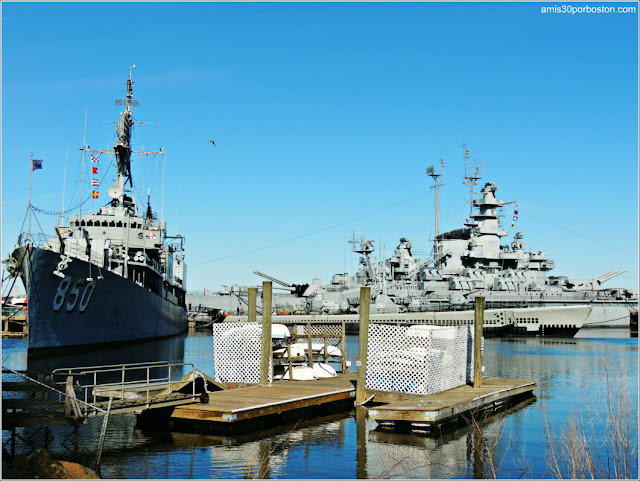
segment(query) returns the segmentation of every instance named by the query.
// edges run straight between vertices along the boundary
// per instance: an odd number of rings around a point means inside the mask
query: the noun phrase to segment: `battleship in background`
[[[149,203],[143,210],[136,202],[131,172],[131,156],[163,152],[132,151],[131,145],[133,121],[131,107],[141,105],[133,96],[131,69],[127,81],[127,99],[116,99],[116,105],[126,106],[116,126],[117,140],[112,150],[92,150],[83,145],[83,153],[93,153],[92,160],[101,154],[114,156],[117,166],[117,181],[107,190],[111,200],[96,213],[70,216],[68,226],[56,226],[54,235],[40,245],[29,232],[20,234],[15,250],[5,262],[10,275],[21,278],[26,290],[29,308],[28,331],[28,355],[69,347],[142,340],[174,335],[187,330],[187,314],[185,300],[186,267],[183,253],[184,240],[181,236],[167,237],[165,221],[158,220]],[[33,207],[29,201],[29,217]]]
[[[630,313],[638,309],[638,291],[629,289],[602,289],[601,284],[625,271],[612,271],[589,280],[572,280],[565,277],[551,277],[547,274],[555,265],[544,252],[525,252],[522,233],[517,232],[511,245],[502,245],[500,239],[508,235],[499,222],[505,202],[494,195],[498,189],[494,182],[487,182],[480,192],[481,197],[474,199],[473,187],[480,178],[477,172],[472,176],[465,175],[465,184],[470,186],[472,205],[475,210],[462,228],[439,234],[437,225],[432,259],[422,263],[413,257],[410,239],[402,238],[392,257],[377,263],[371,258],[376,244],[363,238],[351,240],[353,251],[361,255],[360,262],[363,266],[352,276],[337,273],[327,286],[317,278],[310,284],[292,284],[258,271],[253,272],[273,281],[289,293],[274,295],[273,304],[276,313],[294,314],[288,320],[323,319],[357,321],[360,286],[370,286],[372,291],[371,319],[384,322],[433,323],[444,325],[466,324],[473,319],[473,306],[476,297],[484,297],[486,302],[485,333],[573,336],[582,326],[620,327],[629,325]],[[232,286],[216,293],[188,294],[187,301],[194,311],[204,308],[235,313],[240,309],[247,310],[248,286]],[[431,167],[426,171],[436,182],[436,199],[441,175]]]

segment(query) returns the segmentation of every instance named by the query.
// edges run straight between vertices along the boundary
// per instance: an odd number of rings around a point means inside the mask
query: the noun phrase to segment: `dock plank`
[[[176,407],[171,416],[175,418],[227,423],[248,419],[266,416],[287,411],[334,402],[352,397],[355,390],[353,382],[356,376],[352,373],[346,373],[336,377],[311,381],[277,381],[269,385],[248,387],[214,392],[209,394],[209,404],[193,404]]]
[[[415,397],[374,407],[369,410],[369,417],[377,421],[399,421],[422,422],[436,424],[469,411],[480,409],[492,404],[505,402],[511,398],[532,391],[537,387],[537,383],[533,381],[490,377],[483,379],[481,388],[474,388],[466,385],[432,395]]]

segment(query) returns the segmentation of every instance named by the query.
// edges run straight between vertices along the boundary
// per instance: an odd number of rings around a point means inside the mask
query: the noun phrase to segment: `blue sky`
[[[106,149],[113,143],[113,122],[120,113],[112,100],[125,95],[125,80],[133,63],[134,94],[143,104],[133,112],[136,120],[149,123],[136,129],[133,147],[166,148],[164,214],[170,235],[178,232],[186,237],[189,290],[262,282],[252,271],[258,269],[295,283],[309,282],[315,277],[328,281],[335,272],[354,272],[359,265],[347,242],[353,232],[372,239],[390,255],[400,237],[410,237],[423,258],[429,253],[434,230],[434,193],[424,169],[444,159],[446,166],[440,201],[440,231],[460,227],[468,214],[468,188],[460,184],[464,169],[461,143],[465,142],[485,181],[496,181],[501,198],[519,203],[517,228],[511,228],[510,207],[505,210],[510,243],[516,230],[523,232],[526,248],[545,251],[557,264],[552,274],[587,279],[613,269],[628,269],[605,287],[638,287],[638,14],[541,14],[541,3],[2,3],[2,256],[11,251],[28,206],[29,152],[44,160],[44,169],[34,173],[32,202],[37,208],[61,210],[65,160],[67,154],[66,207],[78,204],[85,108],[87,112],[87,144]],[[136,160],[132,167],[141,197],[151,188],[152,206],[161,214],[162,158]],[[101,158],[101,197],[86,204],[94,211],[107,201],[106,190],[115,171]],[[44,232],[52,235],[56,216],[37,215]]]

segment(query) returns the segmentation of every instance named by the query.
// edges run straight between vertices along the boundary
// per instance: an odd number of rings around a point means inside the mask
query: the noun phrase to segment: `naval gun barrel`
[[[258,275],[281,285],[283,287],[278,287],[276,288],[286,290],[301,298],[309,286],[309,284],[293,284],[274,277],[257,270],[253,273]]]
[[[260,271],[257,270],[253,273],[260,276],[277,283],[288,288],[292,288],[295,286],[292,284],[277,278],[269,275]]]
[[[616,271],[610,271],[599,276],[593,279],[593,280],[598,282],[601,284],[606,281],[623,273],[627,271],[625,270],[618,270]]]

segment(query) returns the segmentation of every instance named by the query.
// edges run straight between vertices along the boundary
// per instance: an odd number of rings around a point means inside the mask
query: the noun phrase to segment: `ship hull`
[[[548,299],[549,296],[537,297],[533,295],[506,295],[502,293],[497,294],[489,291],[478,294],[485,298],[488,305],[493,307],[513,305],[536,307],[552,307],[586,305],[590,305],[592,309],[583,327],[588,328],[610,327],[614,328],[629,327],[631,313],[638,309],[637,299],[607,300],[587,297],[588,292],[583,293],[581,298],[572,299],[570,295],[578,293],[565,293],[558,295],[556,299]]]
[[[485,309],[484,314],[484,320],[483,331],[485,336],[529,336],[574,337],[583,325],[590,313],[592,306],[567,306],[513,309]],[[370,322],[407,325],[420,324],[447,326],[471,325],[474,321],[475,311],[471,310],[445,311],[415,312],[391,314],[370,314]],[[355,314],[335,315],[272,315],[272,323],[292,324],[309,322],[314,323],[338,323],[345,322],[347,330],[353,331],[352,327],[358,326],[359,315]],[[225,322],[230,322],[246,320],[247,316],[227,316]],[[259,315],[258,321],[262,320]]]
[[[175,335],[187,329],[187,310],[125,278],[76,258],[62,263],[61,253],[30,246],[17,248],[12,255],[17,259],[24,259],[21,265],[20,274],[28,294],[29,316],[28,349],[30,355],[46,351],[105,344],[129,342]]]

